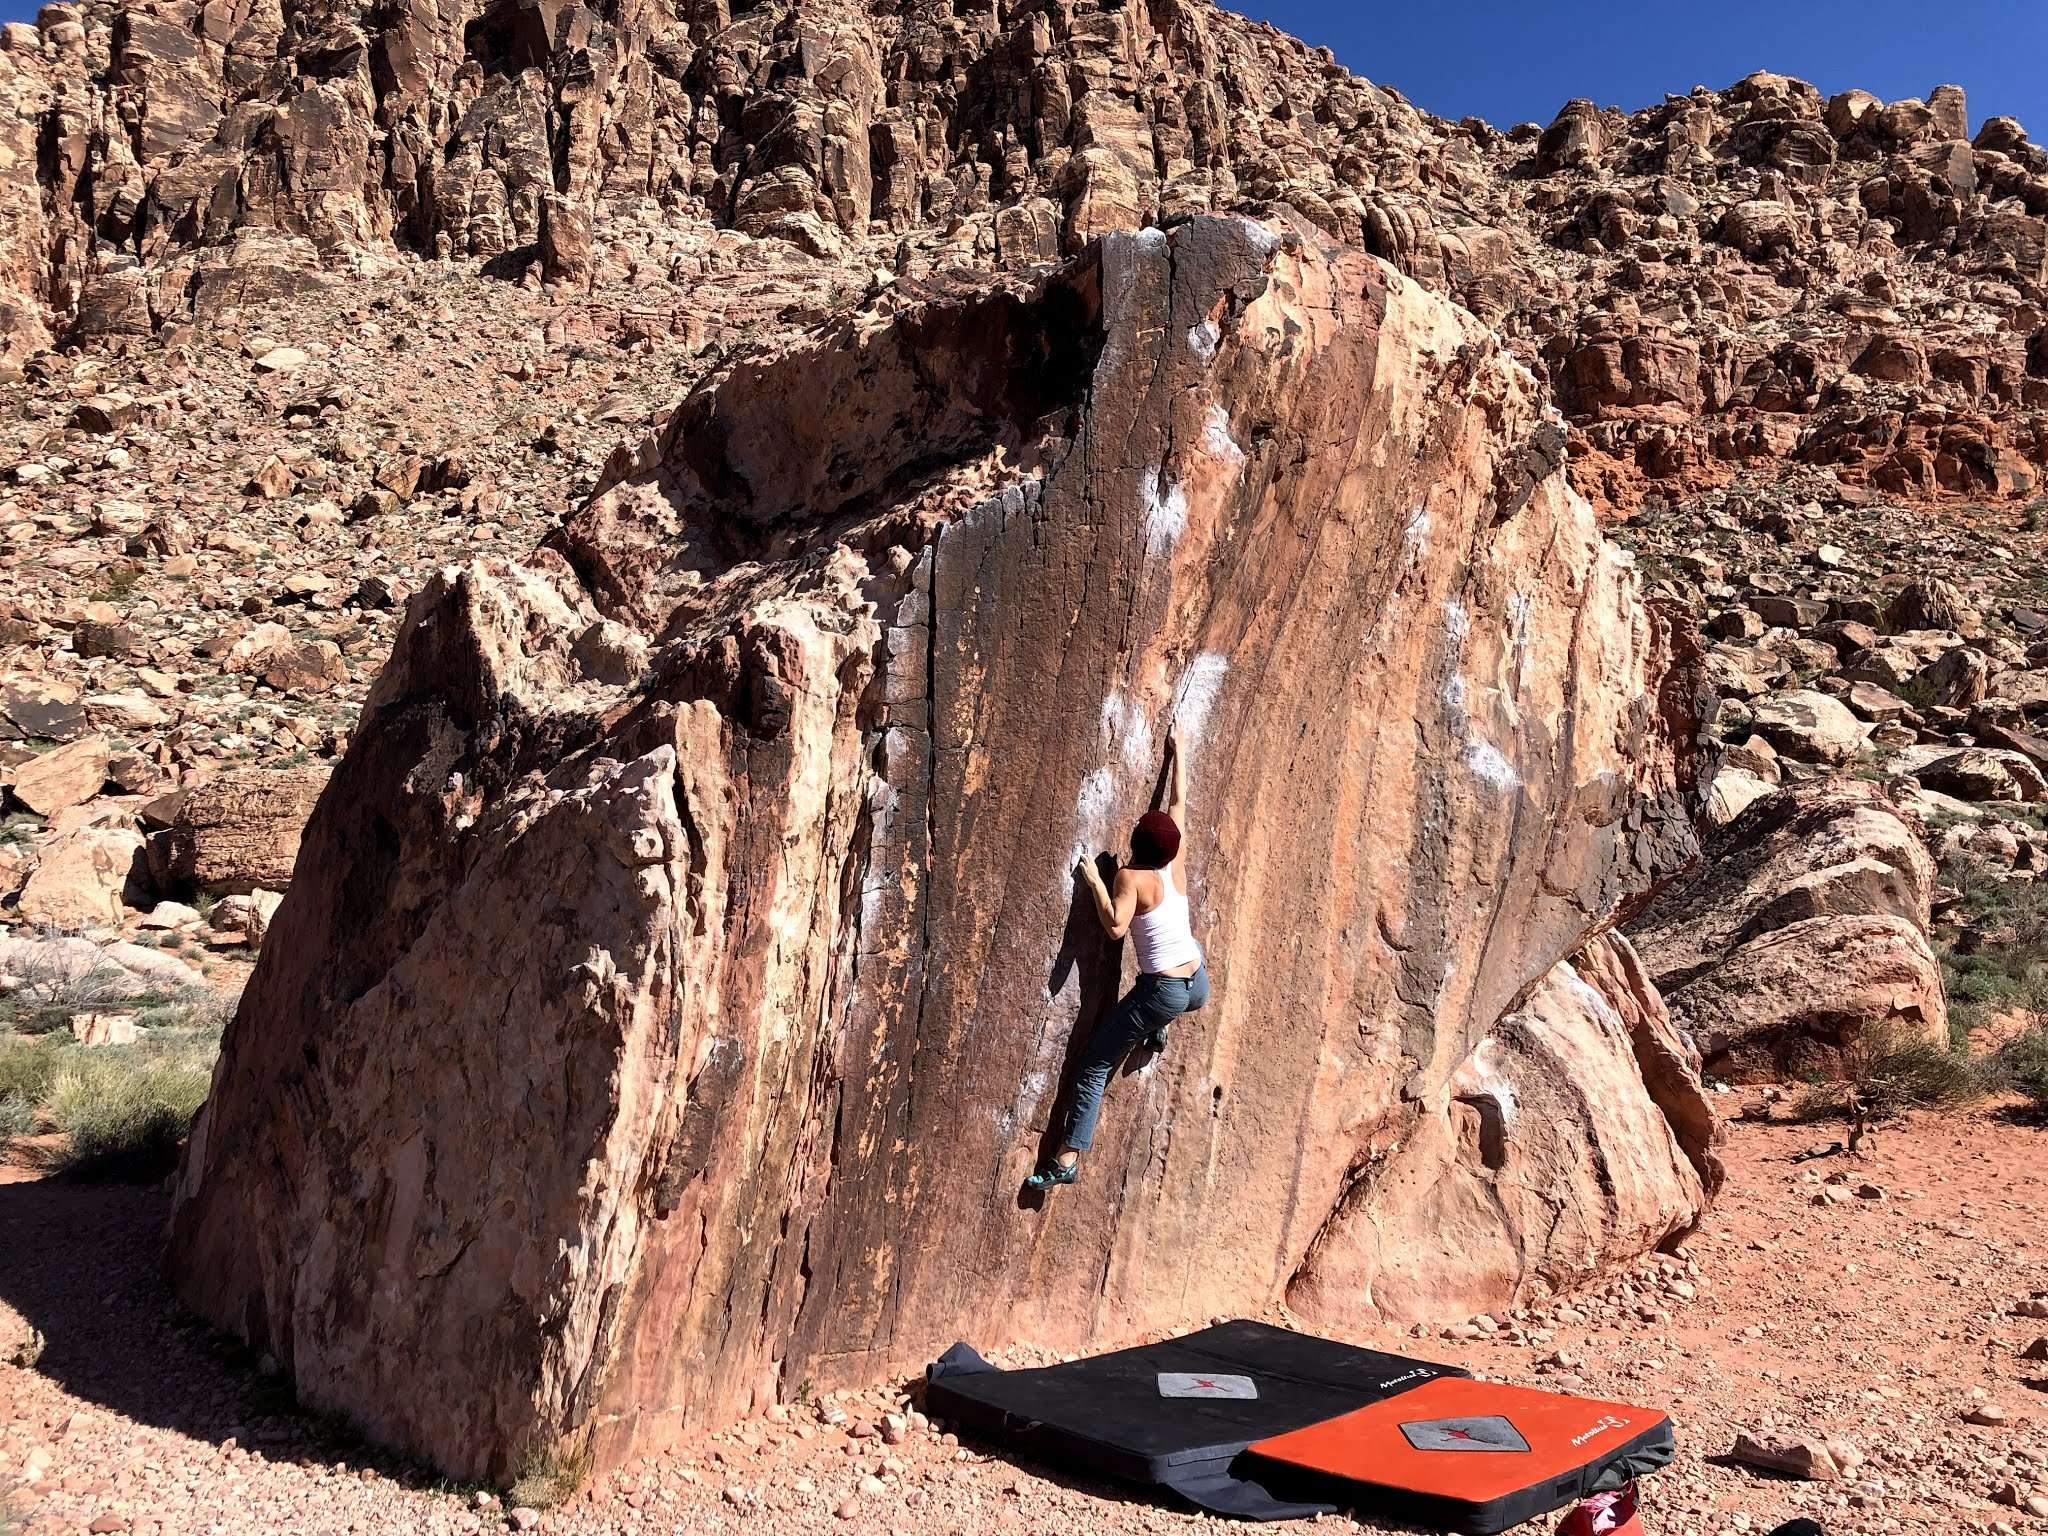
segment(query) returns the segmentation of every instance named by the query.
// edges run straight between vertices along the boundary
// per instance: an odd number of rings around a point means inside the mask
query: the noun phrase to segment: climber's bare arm
[[[1137,896],[1135,879],[1129,870],[1118,870],[1114,892],[1105,884],[1099,871],[1092,860],[1084,858],[1077,865],[1093,896],[1099,919],[1110,938],[1120,940],[1127,935],[1135,913]]]
[[[1186,787],[1184,760],[1177,737],[1170,726],[1166,738],[1166,752],[1170,766],[1167,803],[1165,809],[1178,821],[1182,820],[1181,813],[1185,801]]]

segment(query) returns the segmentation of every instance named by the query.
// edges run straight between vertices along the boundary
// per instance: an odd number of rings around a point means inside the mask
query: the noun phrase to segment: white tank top
[[[1187,895],[1175,885],[1170,865],[1156,871],[1161,881],[1163,893],[1160,903],[1149,911],[1135,913],[1130,930],[1135,943],[1138,968],[1141,973],[1160,974],[1178,970],[1201,959],[1201,952],[1192,935]]]

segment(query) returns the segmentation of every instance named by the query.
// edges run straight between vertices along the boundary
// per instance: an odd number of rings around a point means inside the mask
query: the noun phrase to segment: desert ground
[[[2021,1315],[2048,1284],[2048,1127],[2007,1101],[1960,1113],[1919,1112],[1875,1132],[1855,1157],[1838,1151],[1839,1124],[1732,1122],[1727,1193],[1680,1256],[1650,1260],[1597,1294],[1541,1314],[1480,1320],[1477,1338],[1362,1336],[1355,1341],[1463,1365],[1488,1378],[1582,1391],[1663,1408],[1677,1422],[1680,1457],[1645,1485],[1644,1526],[1658,1536],[1737,1536],[1810,1514],[1832,1533],[2017,1532],[2041,1524],[2016,1503],[2048,1490],[2048,1361],[2026,1358],[2048,1319]],[[21,1536],[88,1531],[180,1536],[287,1530],[308,1536],[533,1528],[564,1533],[846,1532],[848,1536],[1054,1536],[1211,1529],[1221,1523],[1011,1459],[923,1420],[916,1387],[795,1407],[705,1437],[680,1454],[619,1468],[556,1508],[530,1512],[380,1456],[291,1405],[287,1391],[240,1350],[182,1316],[158,1271],[161,1191],[24,1176],[17,1168],[0,1188],[0,1316],[9,1339],[33,1328],[43,1340],[35,1364],[0,1366],[0,1479]],[[1820,1441],[1851,1454],[1842,1479],[1806,1482],[1734,1465],[1727,1453],[1739,1433]],[[1275,1530],[1399,1529],[1335,1515]],[[1722,1096],[1737,1109],[1764,1096],[1753,1090]]]

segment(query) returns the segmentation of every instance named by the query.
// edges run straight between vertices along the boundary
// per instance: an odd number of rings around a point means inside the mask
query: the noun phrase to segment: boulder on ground
[[[19,894],[15,911],[25,921],[67,931],[118,927],[123,917],[124,901],[143,902],[148,891],[148,868],[142,836],[135,831],[88,827],[45,842],[39,851],[39,861]]]
[[[789,352],[745,358],[689,396],[526,566],[489,559],[435,574],[415,600],[326,793],[234,1024],[177,1189],[168,1264],[185,1299],[291,1371],[299,1397],[462,1476],[506,1476],[531,1454],[613,1461],[777,1396],[892,1379],[959,1337],[1078,1351],[1189,1317],[1290,1304],[1324,1327],[1435,1312],[1449,1295],[1502,1307],[1659,1246],[1696,1222],[1705,1187],[1673,1108],[1674,1041],[1647,1082],[1636,1026],[1579,955],[1619,907],[1690,861],[1696,661],[1563,477],[1563,437],[1530,375],[1484,326],[1379,264],[1233,219],[1106,239],[1068,267],[909,303]],[[1121,845],[1155,789],[1166,727],[1183,743],[1193,788],[1186,857],[1215,994],[1151,1067],[1117,1079],[1081,1181],[1041,1207],[1012,1196],[1056,1136],[1069,1061],[1116,993],[1122,968],[1076,884],[1075,863]],[[644,676],[584,641],[601,618],[659,640]]]
[[[12,681],[0,686],[0,711],[8,728],[0,734],[65,742],[85,734],[90,725],[81,700],[81,690],[72,684],[48,679],[33,678]]]
[[[1724,963],[1674,992],[1667,1006],[1700,1048],[1710,1076],[1735,1078],[1790,1077],[1848,1070],[1861,1037],[1878,1026],[1896,1024],[1904,1038],[1946,1041],[1946,1013],[1939,966],[1922,931],[1905,918],[1850,914],[1806,919],[1764,932],[1732,953]]]
[[[151,862],[161,889],[212,895],[245,894],[260,887],[282,889],[290,881],[304,824],[329,775],[324,768],[299,769],[238,769],[200,784],[181,798],[168,829],[151,840]]]
[[[97,1010],[75,1014],[69,1022],[70,1033],[79,1044],[90,1047],[133,1044],[140,1038],[137,1014]]]
[[[1755,728],[1782,753],[1797,760],[1834,766],[1850,761],[1864,749],[1872,727],[1855,716],[1842,702],[1826,694],[1807,689],[1788,689],[1759,698],[1751,706]]]
[[[1915,832],[1879,787],[1858,780],[1823,779],[1779,790],[1707,836],[1702,864],[1658,894],[1627,930],[1673,1016],[1692,1033],[1715,1076],[1834,1069],[1865,1027],[1886,1022],[1909,1034],[1946,1039],[1946,1017],[1938,963],[1926,939],[1935,880],[1934,864]]]
[[[108,741],[102,736],[85,737],[36,756],[14,769],[12,796],[29,810],[46,817],[92,800],[106,784],[111,753]]]
[[[204,977],[174,957],[146,947],[127,943],[101,944],[77,935],[24,936],[0,931],[0,995],[77,999],[86,1001],[114,999],[203,986]]]
[[[1920,767],[1912,774],[1925,788],[1972,802],[2040,800],[2040,775],[2025,758],[2013,753],[2010,763],[2007,756],[1979,747],[1945,753]],[[2027,774],[2027,781],[2023,786],[2019,772]]]
[[[217,934],[255,946],[260,945],[282,899],[279,893],[258,889],[249,893],[224,896],[214,906],[207,918],[209,927]]]
[[[1908,583],[1892,600],[1885,613],[1886,626],[1893,631],[1938,630],[1960,630],[1969,617],[1962,593],[1951,581],[1937,576],[1923,576]]]
[[[1738,1434],[1730,1454],[1732,1459],[1743,1464],[1807,1481],[1834,1481],[1842,1477],[1847,1469],[1828,1444],[1813,1438],[1767,1437]]]

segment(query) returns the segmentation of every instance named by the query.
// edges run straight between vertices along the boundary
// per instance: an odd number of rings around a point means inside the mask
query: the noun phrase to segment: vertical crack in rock
[[[416,600],[342,767],[321,799],[178,1181],[167,1261],[198,1314],[274,1352],[307,1400],[458,1476],[502,1476],[549,1446],[609,1463],[766,1400],[898,1375],[960,1336],[1079,1351],[1199,1317],[1286,1303],[1331,1326],[1493,1307],[1641,1254],[1698,1217],[1706,1153],[1691,1063],[1624,964],[1594,959],[1613,911],[1691,857],[1667,653],[1584,505],[1528,446],[1545,402],[1475,321],[1369,258],[1235,220],[1103,240],[1058,270],[930,291],[786,350],[741,358],[691,394],[524,566],[490,561],[438,577]],[[1067,1066],[1123,981],[1070,870],[1145,807],[1169,721],[1190,753],[1188,861],[1215,991],[1157,1070],[1116,1080],[1082,1181],[1037,1209],[1015,1193],[1057,1125]],[[1490,743],[1516,782],[1474,769],[1474,742]],[[1219,417],[1243,461],[1203,448]],[[619,670],[590,635],[645,659]]]

